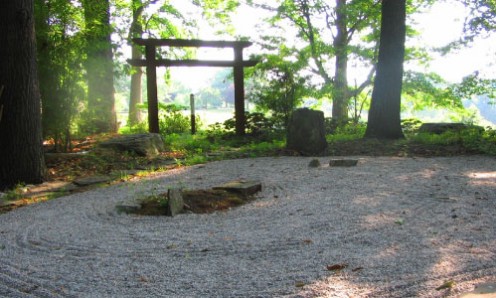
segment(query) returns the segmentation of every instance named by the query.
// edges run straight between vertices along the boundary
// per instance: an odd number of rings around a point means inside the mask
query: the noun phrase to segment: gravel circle
[[[431,158],[360,157],[357,167],[328,167],[329,158],[319,158],[322,167],[314,168],[307,166],[313,158],[295,157],[281,157],[229,160],[170,170],[153,178],[92,190],[25,207],[0,216],[0,296],[5,297],[456,297],[473,289],[477,283],[492,281],[496,278],[496,158],[481,156]],[[209,188],[236,179],[261,180],[264,186],[256,201],[228,211],[209,214],[182,214],[172,218],[134,215],[118,213],[116,206],[150,194],[164,192],[170,187],[194,189]],[[447,281],[455,282],[451,288],[436,290]],[[331,270],[333,265],[345,265],[343,270]]]

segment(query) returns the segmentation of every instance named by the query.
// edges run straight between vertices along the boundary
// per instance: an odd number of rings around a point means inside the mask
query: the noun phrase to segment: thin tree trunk
[[[41,107],[38,83],[36,59],[36,47],[34,27],[33,0],[17,0],[15,1],[2,1],[0,8],[0,46],[0,104],[0,188],[12,187],[19,183],[41,183],[45,175],[45,166],[42,142],[41,115]]]
[[[369,112],[368,123],[365,137],[369,137],[387,139],[395,139],[404,137],[402,132],[400,115],[401,109],[401,96],[405,47],[406,21],[406,0],[382,0],[382,15],[379,54],[376,79],[375,79],[370,110]]]
[[[141,67],[134,67],[133,72],[131,75],[131,84],[128,121],[128,125],[132,126],[141,122],[142,120],[142,116],[138,105],[142,103],[142,76],[143,72]],[[131,41],[132,38],[141,38],[143,33],[143,29],[141,24],[141,20],[142,14],[144,8],[141,0],[132,0],[133,20],[130,27],[129,40]],[[142,53],[137,45],[132,44],[132,59],[142,59]]]
[[[332,118],[338,122],[342,123],[348,119],[348,102],[350,97],[348,87],[347,74],[348,54],[348,50],[347,48],[348,44],[346,0],[336,0],[336,21],[337,33],[334,42],[334,47],[336,52],[335,61],[335,75],[333,85],[333,99]]]
[[[130,97],[129,107],[128,124],[131,126],[140,123],[142,120],[142,114],[138,106],[138,105],[142,103],[142,76],[143,72],[141,67],[136,67],[134,71],[131,76]],[[142,57],[141,53],[137,47],[138,46],[132,45],[132,59],[141,59]]]
[[[87,72],[88,88],[88,116],[92,126],[90,130],[97,133],[118,131],[115,108],[113,69],[113,57],[111,41],[110,10],[109,0],[83,0],[83,5],[86,24],[86,47],[87,59],[85,63],[85,67]]]

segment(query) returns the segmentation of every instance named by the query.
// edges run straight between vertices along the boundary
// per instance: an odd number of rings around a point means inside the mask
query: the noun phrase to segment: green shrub
[[[160,133],[165,136],[175,133],[185,133],[191,130],[191,121],[189,117],[182,114],[182,110],[184,110],[184,107],[174,104],[165,104],[159,103],[159,125]]]
[[[131,126],[126,126],[119,129],[119,133],[124,134],[133,134],[144,133],[148,132],[148,122],[146,121],[139,123],[130,127]]]
[[[361,122],[357,123],[350,122],[341,126],[337,126],[332,134],[327,135],[327,140],[331,142],[332,141],[346,141],[359,139],[363,137],[365,133],[366,128],[366,124]]]
[[[419,120],[414,118],[409,118],[401,120],[401,124],[403,132],[406,135],[410,135],[416,133],[422,124],[422,121]]]

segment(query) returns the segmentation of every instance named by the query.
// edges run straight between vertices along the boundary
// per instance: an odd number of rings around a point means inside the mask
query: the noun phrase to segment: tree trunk
[[[404,137],[401,127],[401,121],[400,117],[404,54],[405,53],[406,15],[405,0],[382,0],[382,15],[379,54],[376,79],[375,80],[365,137],[387,139],[395,139]]]
[[[0,188],[12,187],[19,183],[42,183],[45,173],[45,166],[42,142],[41,117],[41,107],[38,83],[36,59],[36,47],[34,29],[33,0],[16,0],[14,1],[3,1],[0,8],[0,49]]]
[[[86,25],[86,50],[87,58],[85,64],[87,74],[88,86],[88,111],[87,115],[91,128],[89,128],[90,132],[100,133],[105,132],[113,132],[117,131],[117,125],[115,109],[113,69],[113,57],[111,41],[110,8],[109,0],[82,0]]]
[[[142,103],[142,76],[143,72],[141,67],[134,67],[131,75],[130,98],[129,106],[128,125],[131,126],[140,123],[142,120],[142,116],[138,105]],[[133,0],[132,3],[133,16],[133,20],[130,26],[129,39],[132,49],[132,59],[142,59],[142,54],[138,46],[131,43],[132,38],[141,38],[143,33],[143,29],[141,24],[141,20],[142,14],[144,8],[141,0]]]
[[[135,67],[134,71],[131,75],[130,98],[129,106],[128,125],[131,126],[140,123],[142,120],[142,115],[138,105],[142,103],[142,76],[143,72],[141,67]],[[141,53],[136,45],[132,45],[132,59],[141,59],[142,57]]]
[[[342,123],[346,121],[348,117],[348,106],[349,94],[347,76],[348,52],[347,48],[348,44],[346,1],[347,0],[336,0],[336,25],[337,33],[333,44],[336,52],[335,61],[335,73],[333,85],[333,97],[332,118],[339,123]]]

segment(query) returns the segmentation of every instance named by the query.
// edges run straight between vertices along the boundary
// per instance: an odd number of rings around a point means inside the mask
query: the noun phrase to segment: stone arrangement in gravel
[[[118,204],[116,207],[119,212],[124,212],[129,214],[174,216],[184,212],[193,213],[209,213],[226,210],[243,205],[255,199],[254,195],[258,192],[262,190],[262,184],[258,181],[234,180],[209,189],[186,190],[174,188],[169,189],[165,192],[157,195],[152,195],[122,204]]]
[[[327,158],[320,158],[321,167],[308,168],[312,158],[286,157],[229,160],[175,169],[145,180],[134,181],[74,194],[18,209],[0,216],[0,297],[352,297],[459,297],[464,293],[476,294],[483,291],[476,285],[494,283],[496,274],[496,222],[493,217],[496,206],[496,161],[494,157],[474,156],[450,158],[360,157],[357,167],[330,167]],[[263,188],[252,202],[226,212],[215,212],[208,214],[180,214],[175,217],[159,216],[140,216],[116,212],[116,205],[150,193],[160,193],[186,185],[192,189],[208,189],[231,180],[263,180]]]

